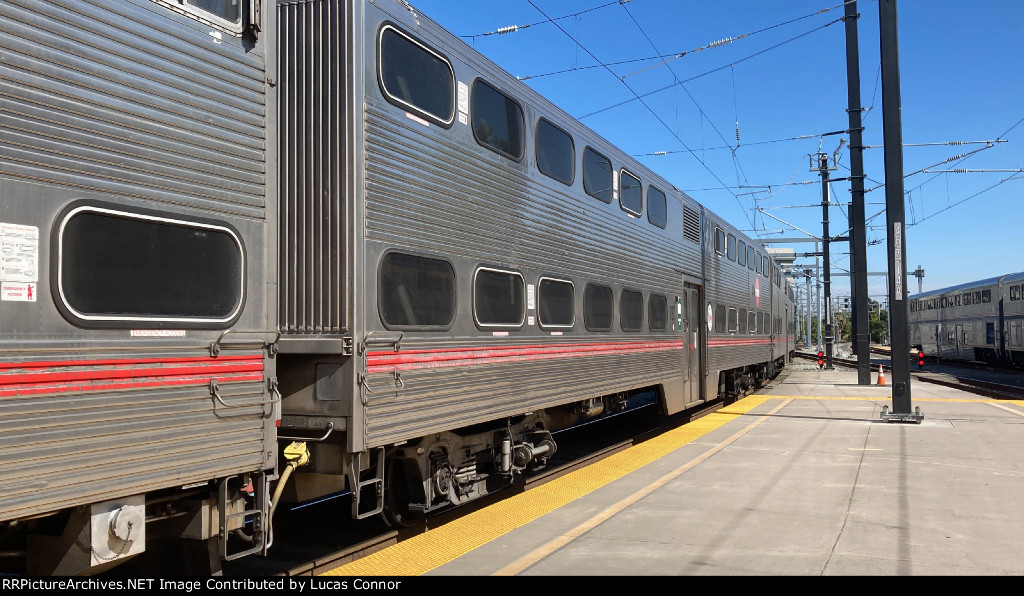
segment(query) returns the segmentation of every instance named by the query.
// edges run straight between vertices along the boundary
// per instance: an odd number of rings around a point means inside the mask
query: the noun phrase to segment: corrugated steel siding
[[[346,172],[345,127],[350,88],[346,85],[346,1],[332,1],[282,3],[278,8],[280,37],[279,79],[281,124],[280,171],[280,267],[280,314],[282,330],[289,333],[310,334],[340,332],[348,326],[345,313],[345,196]]]

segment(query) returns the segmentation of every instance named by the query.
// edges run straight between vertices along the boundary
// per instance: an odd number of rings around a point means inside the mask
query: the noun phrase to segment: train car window
[[[720,255],[724,255],[726,251],[725,248],[725,232],[720,228],[715,227],[715,249],[716,253]]]
[[[643,209],[643,200],[642,183],[640,179],[622,168],[620,175],[620,207],[626,212],[636,216],[640,216]]]
[[[575,151],[573,139],[570,135],[541,117],[538,121],[536,129],[536,153],[537,165],[540,172],[567,185],[571,185],[574,181],[575,169]]]
[[[725,333],[726,329],[726,310],[724,306],[718,305],[715,309],[715,329],[716,333]]]
[[[995,344],[995,334],[994,323],[988,322],[986,325],[986,344],[991,345]]]
[[[956,306],[962,306],[962,300],[963,296],[961,295],[957,295],[956,298]]]
[[[383,258],[379,274],[378,307],[382,322],[389,328],[413,327],[420,328],[446,329],[454,322],[456,307],[455,289],[456,285],[455,273],[451,264],[444,260],[393,252]]]
[[[518,103],[482,80],[478,79],[474,81],[471,101],[472,127],[475,137],[480,144],[515,160],[522,159],[524,148],[524,118],[522,109]]]
[[[732,234],[727,234],[727,240],[726,255],[729,260],[734,261],[736,260],[736,237]]]
[[[981,302],[984,303],[990,303],[991,301],[991,290],[985,289],[987,290],[982,290],[981,295]]]
[[[584,189],[587,194],[606,203],[611,203],[613,181],[611,161],[607,158],[588,147],[584,150],[583,165],[583,173]]]
[[[975,304],[980,304],[981,302],[981,291],[975,291],[974,293],[973,291],[973,296],[972,303]]]
[[[74,206],[58,223],[58,245],[55,256],[56,282],[63,313],[76,323],[90,327],[120,327],[142,323],[185,328],[225,327],[238,316],[244,302],[245,272],[244,247],[238,234],[226,224],[212,221],[188,221],[176,215],[157,212],[129,212],[98,204]]]
[[[764,334],[765,330],[764,325],[764,321],[765,317],[763,312],[757,312],[757,334]]]
[[[728,309],[727,319],[728,331],[731,333],[736,333],[738,326],[738,314],[737,309],[733,308]]]
[[[574,323],[574,287],[572,283],[548,278],[541,278],[538,288],[538,306],[539,322],[542,327],[550,327],[565,328],[572,327]]]
[[[666,296],[657,294],[651,294],[648,301],[648,315],[649,329],[652,331],[663,331],[667,329],[668,319],[668,300]]]
[[[759,274],[762,272],[762,268],[761,257],[760,253],[756,253],[754,258],[755,272]]]
[[[483,268],[479,268],[475,273],[474,286],[474,314],[477,324],[481,326],[520,327],[525,320],[526,307],[525,300],[525,283],[520,273]]]
[[[763,276],[767,278],[769,275],[769,260],[767,256],[762,256],[761,261],[761,271],[760,271]]]
[[[651,224],[663,229],[667,227],[667,202],[666,195],[660,190],[650,185],[647,194],[647,199],[648,219]]]
[[[613,292],[610,287],[591,284],[587,284],[584,293],[584,321],[586,328],[590,331],[610,331],[612,326],[613,312]]]
[[[754,271],[756,267],[756,254],[752,246],[748,246],[747,251],[747,263],[748,269]]]
[[[622,290],[620,294],[619,304],[620,326],[623,331],[640,331],[642,328],[643,316],[643,297],[642,293],[634,291]]]
[[[748,313],[748,319],[747,326],[750,334],[757,333],[757,323],[756,318],[758,313],[752,311]]]
[[[1020,286],[1010,286],[1009,295],[1010,300],[1013,301],[1019,300],[1020,296]]]
[[[455,75],[450,63],[440,54],[419,41],[390,25],[385,25],[380,32],[378,53],[379,83],[386,100],[447,127],[453,123],[455,111]]]
[[[744,266],[746,263],[746,244],[742,241],[738,241],[737,256],[737,262],[740,266]]]
[[[242,21],[241,3],[237,0],[155,0],[158,4],[162,4],[206,23],[221,27],[236,33],[240,33],[242,29]]]
[[[748,325],[748,311],[745,309],[740,309],[738,313],[738,329],[739,333],[747,333]]]

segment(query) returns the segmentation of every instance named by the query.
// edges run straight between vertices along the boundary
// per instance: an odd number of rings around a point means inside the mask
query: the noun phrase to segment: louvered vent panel
[[[684,239],[700,244],[700,216],[699,212],[684,205],[684,220],[683,225]]]

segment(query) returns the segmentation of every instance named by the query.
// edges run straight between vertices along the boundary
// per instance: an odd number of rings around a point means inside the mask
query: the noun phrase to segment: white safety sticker
[[[38,281],[39,241],[39,232],[37,227],[25,225],[6,223],[0,223],[0,281],[9,282],[28,282],[33,283]]]
[[[535,284],[527,284],[527,310],[535,310]]]

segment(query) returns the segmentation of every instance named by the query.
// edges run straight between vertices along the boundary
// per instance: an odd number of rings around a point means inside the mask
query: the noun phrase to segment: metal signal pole
[[[822,321],[824,325],[825,355],[825,370],[834,370],[833,359],[834,338],[832,316],[830,268],[830,255],[829,248],[830,244],[829,227],[829,174],[828,155],[823,153],[816,154],[817,162],[817,167],[822,179],[822,207],[823,219],[822,224],[823,228],[822,237],[822,256],[824,263],[823,283],[824,287],[824,303]]]
[[[845,24],[848,84],[848,104],[851,171],[849,178],[851,185],[851,204],[849,214],[850,226],[851,280],[852,308],[851,312],[852,334],[851,340],[853,353],[857,355],[859,385],[871,385],[870,354],[870,333],[869,328],[865,206],[862,125],[860,95],[859,51],[857,22],[859,18],[857,11],[856,0],[852,0],[845,5],[844,20]]]
[[[886,421],[903,421],[920,423],[923,418],[919,407],[912,414],[909,354],[909,328],[906,284],[907,280],[902,142],[900,81],[896,0],[879,0],[879,18],[885,178],[887,225],[889,308],[893,412],[889,413],[886,405],[880,415]]]

